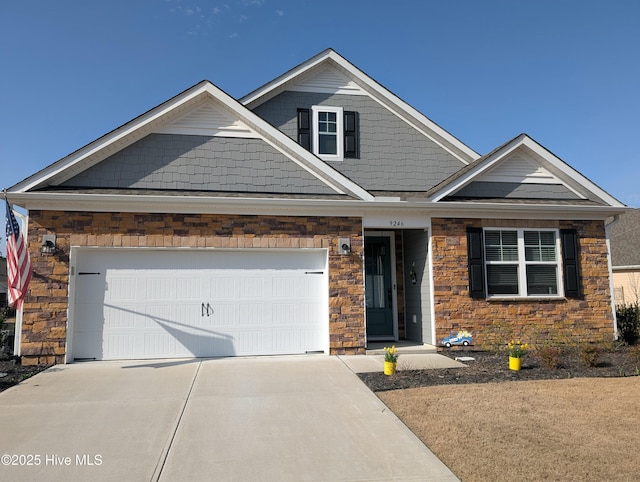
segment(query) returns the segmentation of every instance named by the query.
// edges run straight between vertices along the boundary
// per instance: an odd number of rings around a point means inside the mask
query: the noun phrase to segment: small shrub
[[[555,346],[543,346],[537,350],[540,357],[545,367],[549,369],[555,369],[559,368],[562,351],[559,347]]]
[[[635,345],[637,346],[633,346],[630,350],[629,353],[632,358],[636,363],[640,363],[640,345]]]
[[[604,350],[603,346],[599,344],[593,343],[595,344],[581,344],[578,349],[579,358],[584,365],[588,367],[594,367],[597,365],[598,359],[600,355]]]
[[[616,316],[619,336],[629,345],[636,345],[640,339],[640,305],[636,304],[634,305],[628,304],[630,305],[618,305],[616,308]]]

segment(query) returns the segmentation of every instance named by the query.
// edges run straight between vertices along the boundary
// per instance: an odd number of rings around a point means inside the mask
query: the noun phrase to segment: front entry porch
[[[394,230],[365,230],[365,247],[364,252],[365,274],[366,322],[367,348],[378,343],[406,341],[412,343],[416,347],[435,343],[433,336],[431,300],[431,287],[428,257],[429,236],[428,229],[398,229]]]

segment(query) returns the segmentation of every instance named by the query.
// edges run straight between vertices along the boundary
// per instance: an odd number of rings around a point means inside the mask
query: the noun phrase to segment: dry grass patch
[[[462,481],[562,480],[567,481],[638,480],[640,472],[640,377],[599,379],[595,378],[436,386],[383,392],[376,394]]]

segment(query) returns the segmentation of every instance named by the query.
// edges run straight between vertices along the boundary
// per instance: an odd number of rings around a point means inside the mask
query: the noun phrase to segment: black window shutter
[[[467,228],[468,265],[469,281],[469,289],[470,297],[475,298],[485,298],[484,267],[483,232],[482,228]]]
[[[581,298],[580,274],[578,241],[576,230],[561,230],[561,243],[563,266],[563,276],[565,296],[569,298]]]
[[[311,134],[310,109],[298,109],[297,112],[298,134],[298,143],[303,147],[310,151],[311,148]]]
[[[358,135],[358,113],[351,111],[344,111],[344,158],[358,158],[358,153],[359,142]]]

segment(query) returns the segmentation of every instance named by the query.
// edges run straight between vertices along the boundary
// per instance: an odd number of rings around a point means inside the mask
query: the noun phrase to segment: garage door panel
[[[225,274],[218,277],[210,279],[210,289],[208,293],[208,298],[212,300],[219,300],[232,299],[236,298],[237,288],[234,277]]]
[[[238,334],[234,338],[234,345],[236,348],[236,354],[241,356],[244,355],[249,355],[259,353],[266,353],[273,354],[268,338],[268,336],[265,336],[262,330],[254,329],[255,330],[244,329],[236,333]],[[265,342],[267,343],[265,347]]]
[[[328,289],[325,275],[326,255],[325,250],[269,251],[144,250],[124,249],[85,250],[79,249],[76,260],[78,271],[95,269],[102,273],[87,281],[76,276],[73,318],[73,356],[79,358],[109,359],[280,354],[323,350],[328,341]]]
[[[127,333],[113,333],[115,334],[110,334],[105,337],[102,349],[102,359],[112,359],[125,358],[135,351],[136,343],[136,337],[132,336]],[[108,347],[108,352],[104,353],[104,347]]]
[[[184,277],[176,278],[176,294],[178,299],[185,300],[191,300],[198,301],[203,299],[201,292],[202,284],[201,279],[194,274],[190,277]]]
[[[281,352],[289,347],[294,346],[300,346],[300,339],[299,334],[290,332],[292,330],[280,329],[274,329],[272,336],[272,351],[277,354],[281,353]]]
[[[139,315],[137,311],[139,307],[135,304],[131,303],[124,303],[119,305],[105,304],[101,314],[101,305],[93,305],[93,313],[103,316],[105,328],[108,330],[125,329],[131,329],[135,328],[138,321]]]
[[[265,288],[266,280],[262,279],[255,279],[247,277],[245,273],[245,275],[235,280],[236,286],[235,293],[235,297],[242,300],[250,300],[258,298],[265,298]]]
[[[136,299],[138,292],[138,280],[132,276],[129,277],[111,276],[107,286],[105,298],[110,301],[117,301],[132,300]]]
[[[238,306],[238,325],[241,327],[248,327],[261,326],[268,322],[270,318],[264,309],[265,307],[265,303],[255,302],[246,302]]]

